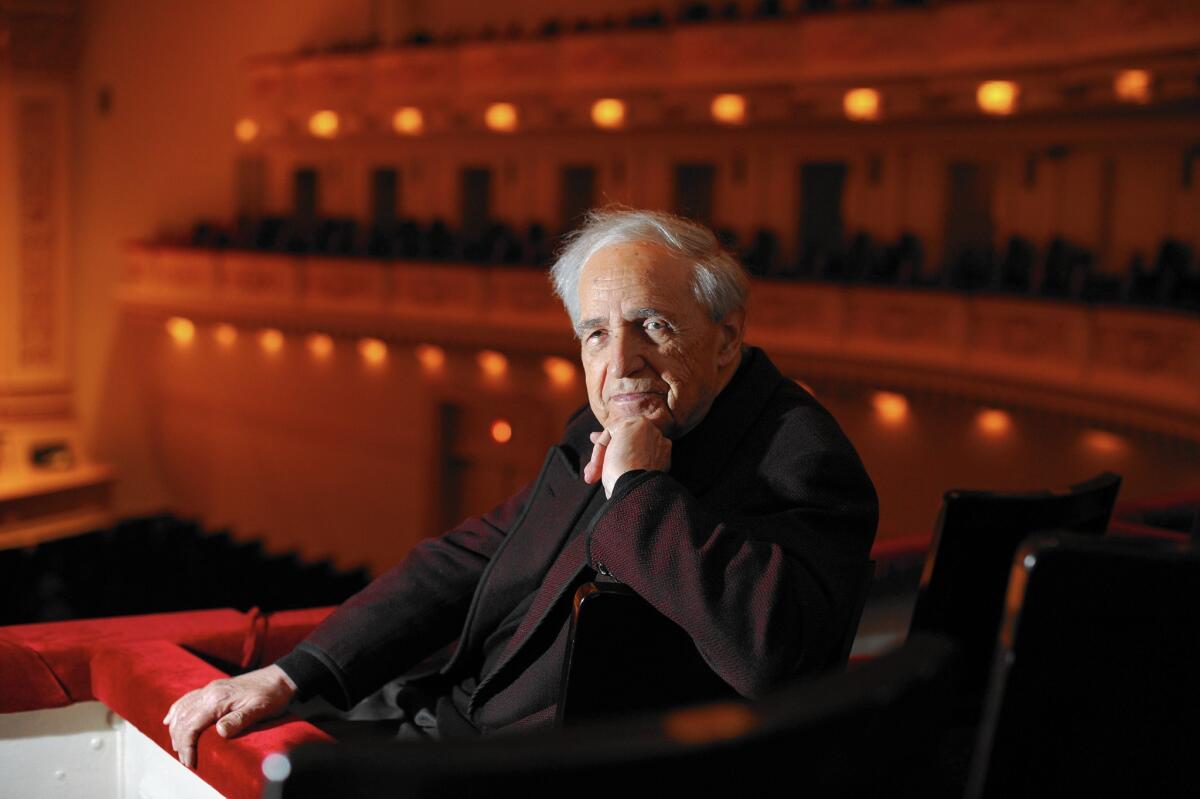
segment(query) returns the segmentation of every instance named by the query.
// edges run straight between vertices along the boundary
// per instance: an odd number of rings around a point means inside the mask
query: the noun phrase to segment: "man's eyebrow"
[[[666,316],[662,312],[657,309],[649,307],[645,307],[632,312],[631,318],[642,319],[661,316]]]
[[[575,329],[578,332],[589,330],[602,326],[605,322],[605,319],[600,317],[594,317],[594,318],[583,320],[576,324]]]

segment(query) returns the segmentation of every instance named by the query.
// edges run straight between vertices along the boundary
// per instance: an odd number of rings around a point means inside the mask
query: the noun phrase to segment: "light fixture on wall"
[[[856,88],[847,91],[843,98],[843,108],[845,116],[852,121],[877,121],[881,115],[881,97],[877,90],[870,88]]]
[[[214,338],[220,346],[227,348],[231,347],[236,343],[238,336],[237,330],[233,325],[226,323],[220,323],[214,329],[213,334]]]
[[[310,116],[308,122],[308,131],[317,138],[328,139],[336,138],[339,132],[340,122],[339,116],[334,110],[320,110]]]
[[[1012,427],[1012,420],[1010,415],[1003,410],[987,408],[980,411],[975,418],[975,423],[980,432],[990,437],[1000,437],[1009,433]]]
[[[368,337],[359,340],[358,347],[360,355],[367,364],[373,366],[379,366],[386,362],[388,354],[388,348],[385,342],[377,338]]]
[[[569,360],[556,356],[548,356],[543,361],[543,369],[550,380],[555,386],[564,387],[573,384],[576,374],[575,365]]]
[[[488,106],[485,112],[485,124],[491,131],[507,133],[516,132],[519,123],[517,107],[513,104],[508,102],[497,102]]]
[[[415,349],[416,356],[423,370],[428,374],[433,374],[441,372],[445,365],[446,359],[445,351],[439,346],[428,344],[420,344]]]
[[[508,360],[503,354],[492,350],[483,350],[478,353],[477,362],[480,368],[487,377],[492,378],[499,378],[505,375],[508,369]]]
[[[591,109],[591,117],[594,124],[599,128],[613,130],[622,128],[625,122],[626,112],[626,105],[622,100],[614,98],[604,98],[594,102]]]
[[[498,419],[492,422],[490,429],[491,437],[496,442],[502,444],[508,443],[511,439],[514,432],[511,425],[506,419]]]
[[[976,92],[976,98],[977,104],[981,111],[990,115],[1003,116],[1012,114],[1016,109],[1019,93],[1019,87],[1015,82],[1004,80],[992,80],[980,83]]]
[[[710,111],[712,118],[718,123],[728,125],[741,125],[745,123],[747,114],[746,109],[746,100],[743,95],[734,93],[724,93],[715,96],[711,102]]]
[[[306,346],[310,354],[317,360],[324,360],[329,358],[332,354],[334,350],[334,342],[331,336],[323,333],[313,333],[308,336],[306,340]]]
[[[1119,72],[1114,76],[1113,87],[1114,93],[1119,100],[1123,102],[1138,104],[1144,104],[1149,102],[1151,98],[1152,75],[1145,69],[1127,69]]]
[[[885,391],[879,391],[872,394],[872,405],[878,418],[885,423],[892,425],[900,424],[908,418],[909,412],[909,404],[906,397],[898,393]]]
[[[238,120],[234,127],[235,138],[240,142],[245,143],[253,142],[258,136],[260,131],[258,123],[252,118],[246,117]]]
[[[191,344],[195,336],[195,325],[191,320],[181,317],[172,317],[167,320],[165,327],[167,332],[174,342],[179,345],[187,345]]]
[[[424,118],[421,109],[414,107],[401,107],[396,110],[392,117],[392,127],[395,132],[402,135],[414,136],[421,134],[424,130]]]
[[[1126,448],[1126,441],[1120,436],[1107,431],[1096,429],[1090,429],[1083,432],[1083,442],[1086,447],[1097,453],[1107,455],[1114,455],[1122,453]]]
[[[258,337],[259,345],[264,352],[274,355],[280,352],[283,348],[285,341],[284,335],[279,329],[269,328],[259,332]]]

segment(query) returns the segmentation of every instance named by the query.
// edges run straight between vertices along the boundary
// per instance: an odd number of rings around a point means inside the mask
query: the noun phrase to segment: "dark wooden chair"
[[[663,790],[671,795],[704,796],[735,779],[750,795],[770,793],[783,787],[820,798],[922,795],[932,768],[933,741],[948,712],[955,647],[936,636],[917,636],[900,648],[858,668],[806,681],[755,703],[723,702],[562,730],[440,742],[368,742],[354,745],[304,744],[271,765],[265,796],[278,799],[336,796],[345,798],[389,796],[428,797],[558,796],[610,798],[615,794],[640,796]]]
[[[621,582],[601,576],[576,591],[556,721],[561,726],[708,701],[737,698],[737,693],[711,670],[686,632]],[[846,665],[874,573],[874,561],[867,562],[844,635],[830,669]]]
[[[1094,538],[1061,534],[1034,538],[1022,546],[1013,565],[1009,596],[969,779],[968,797],[1118,796],[1195,797],[1200,783],[1195,757],[1200,742],[1200,549],[1184,544],[1147,539]]]
[[[924,568],[910,627],[910,634],[935,633],[954,639],[960,648],[962,659],[956,717],[963,726],[977,721],[1003,607],[1010,566],[1019,544],[1032,533],[1059,530],[1099,536],[1106,531],[1121,481],[1120,475],[1106,472],[1064,490],[1015,493],[953,490],[946,493]]]

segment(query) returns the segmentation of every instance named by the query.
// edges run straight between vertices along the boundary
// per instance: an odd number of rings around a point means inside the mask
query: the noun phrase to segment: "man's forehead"
[[[637,305],[656,307],[665,303],[674,304],[691,297],[691,267],[675,254],[663,246],[648,242],[626,242],[601,248],[589,258],[582,270],[579,290],[582,302],[601,302],[609,304],[617,300],[622,306]]]

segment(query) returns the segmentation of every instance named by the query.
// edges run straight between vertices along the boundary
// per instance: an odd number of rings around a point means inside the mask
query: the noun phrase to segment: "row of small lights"
[[[576,366],[569,360],[556,356],[548,356],[542,360],[543,370],[552,384],[561,388],[567,388],[574,384],[576,377]],[[358,339],[357,350],[364,363],[373,368],[381,368],[389,359],[390,349],[386,342],[373,336]],[[443,371],[446,363],[446,352],[440,347],[428,343],[416,345],[413,352],[425,374],[436,375]],[[495,380],[503,378],[508,372],[509,362],[505,354],[492,350],[480,350],[475,357],[480,370],[487,378]],[[184,317],[172,317],[166,321],[166,331],[177,346],[185,348],[193,344],[197,335],[196,323]],[[305,335],[305,346],[311,357],[319,361],[326,361],[335,355],[335,344],[331,335],[317,332]],[[259,348],[269,356],[275,356],[282,352],[286,344],[286,335],[275,327],[257,330],[255,335]],[[212,337],[222,348],[229,349],[235,346],[240,336],[238,329],[230,323],[219,323],[212,328]],[[513,438],[513,428],[508,420],[499,417],[491,423],[489,432],[495,443],[506,444]]]
[[[905,424],[910,416],[909,402],[903,394],[887,391],[878,391],[873,393],[871,402],[876,418],[886,426],[899,427]],[[984,436],[995,439],[1004,438],[1012,432],[1014,425],[1011,415],[1003,410],[992,408],[982,408],[974,417],[975,428]],[[1105,454],[1117,454],[1125,451],[1126,443],[1122,437],[1105,430],[1090,429],[1084,432],[1083,441],[1086,446],[1097,452]]]
[[[989,80],[979,84],[976,90],[976,102],[981,112],[996,116],[1006,116],[1016,112],[1020,91],[1018,83],[1007,80]],[[881,120],[883,114],[882,94],[874,88],[854,88],[844,93],[842,105],[845,116],[852,121],[868,122]],[[1115,96],[1123,102],[1143,104],[1150,100],[1152,77],[1145,69],[1122,70],[1114,77],[1113,88]],[[714,96],[710,105],[711,118],[719,124],[735,126],[744,124],[747,118],[747,103],[744,94],[725,93]],[[592,103],[591,120],[596,127],[607,130],[616,130],[624,127],[627,114],[627,102],[617,98],[601,98]],[[512,102],[497,102],[489,105],[484,111],[484,122],[488,129],[502,133],[513,133],[519,129],[519,109]],[[425,132],[424,112],[419,107],[407,106],[395,110],[391,120],[393,130],[399,135],[416,136]],[[340,116],[334,110],[319,110],[308,118],[308,131],[312,136],[323,139],[337,138],[340,128]],[[253,118],[242,118],[235,124],[235,137],[246,144],[253,141],[259,136],[259,125]]]

